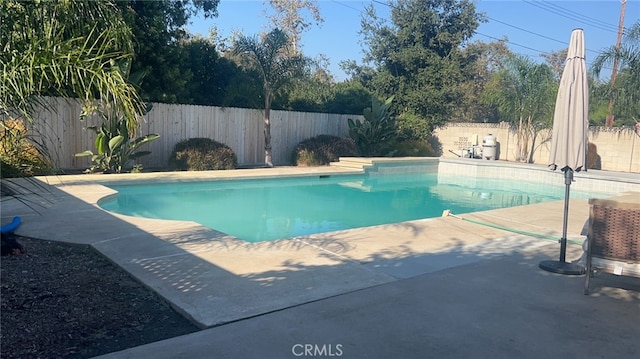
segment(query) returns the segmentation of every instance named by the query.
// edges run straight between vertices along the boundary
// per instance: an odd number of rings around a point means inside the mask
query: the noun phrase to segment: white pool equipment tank
[[[489,160],[496,160],[497,148],[497,141],[496,137],[491,134],[487,134],[483,139],[482,150],[482,158]]]

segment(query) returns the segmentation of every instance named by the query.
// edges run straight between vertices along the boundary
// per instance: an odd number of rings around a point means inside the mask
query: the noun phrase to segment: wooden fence
[[[207,137],[230,146],[236,153],[240,167],[264,164],[264,127],[262,110],[154,103],[153,108],[143,119],[139,130],[140,134],[158,133],[159,139],[148,144],[142,149],[152,151],[151,155],[141,158],[140,163],[147,168],[163,168],[167,166],[169,157],[174,145],[181,140],[197,137]],[[35,139],[44,144],[59,168],[68,169],[85,169],[91,165],[88,157],[76,158],[73,154],[94,149],[95,133],[86,130],[87,126],[99,124],[101,120],[96,116],[80,122],[81,102],[63,98],[47,97],[46,100],[52,110],[41,109],[35,113],[36,121],[30,126]],[[271,111],[272,159],[275,165],[290,165],[293,148],[301,141],[321,134],[343,137],[348,135],[347,118],[361,118],[361,115],[350,115],[277,111]],[[640,173],[640,133],[631,128],[613,128],[591,127],[589,133],[589,140],[597,151],[598,167],[604,170]],[[439,140],[443,157],[455,157],[462,154],[462,149],[475,144],[481,145],[483,137],[490,133],[497,137],[500,160],[515,161],[515,134],[507,124],[451,123],[434,130],[434,135]],[[533,159],[535,163],[545,163],[549,155],[548,133],[542,131],[538,137]]]
[[[162,168],[167,166],[169,157],[174,145],[181,140],[197,137],[207,137],[227,145],[233,149],[238,158],[238,165],[245,166],[264,164],[264,126],[262,110],[174,104],[153,103],[153,108],[140,123],[139,135],[158,133],[160,138],[146,145],[142,149],[152,151],[151,155],[141,158],[140,163],[147,168]],[[47,97],[49,110],[42,108],[35,113],[36,120],[30,127],[35,138],[44,144],[59,168],[70,169],[84,169],[91,165],[88,157],[74,157],[74,154],[88,150],[95,151],[95,134],[85,128],[100,123],[100,118],[96,116],[80,122],[81,102],[74,100],[55,97]],[[322,134],[344,137],[348,135],[347,118],[358,118],[362,116],[354,115],[296,112],[271,110],[272,160],[275,165],[290,165],[292,152],[295,146],[303,140]]]

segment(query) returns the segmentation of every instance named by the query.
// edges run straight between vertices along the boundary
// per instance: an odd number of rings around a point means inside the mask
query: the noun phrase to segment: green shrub
[[[0,173],[3,178],[32,176],[49,174],[53,173],[53,166],[51,162],[38,145],[30,140],[27,129],[23,122],[17,119],[10,119],[1,121],[0,126],[0,162],[1,166]]]
[[[428,140],[431,136],[431,132],[429,128],[429,123],[421,117],[410,112],[405,112],[400,115],[397,120],[399,137],[404,140]]]
[[[231,148],[224,144],[220,143],[208,138],[192,138],[180,142],[175,145],[173,150],[169,159],[169,168],[173,170],[187,170],[191,171],[220,170],[235,169],[237,165],[237,157]]]
[[[409,140],[395,143],[393,147],[394,151],[394,157],[436,157],[436,151],[432,148],[431,144],[425,141]]]
[[[127,126],[127,120],[123,117],[109,117],[103,116],[104,122],[99,126],[90,126],[86,128],[96,133],[96,138],[95,143],[96,149],[96,153],[90,150],[75,154],[76,157],[80,157],[91,156],[92,165],[87,172],[121,173],[131,168],[132,172],[140,172],[142,165],[138,164],[130,166],[131,162],[141,157],[149,155],[152,151],[137,151],[140,147],[159,138],[159,134],[150,134],[140,137],[132,138],[129,130]]]
[[[330,135],[319,135],[300,142],[294,149],[292,163],[297,166],[318,166],[327,165],[331,162],[337,161],[340,156],[358,156],[358,151],[355,142],[349,138],[342,138]]]
[[[397,138],[396,120],[390,116],[388,110],[393,100],[393,96],[389,97],[383,104],[375,96],[371,96],[371,107],[365,108],[363,112],[364,120],[360,120],[348,119],[349,133],[349,137],[354,140],[360,153],[365,156],[369,157],[374,156],[386,156],[390,154],[390,148]]]

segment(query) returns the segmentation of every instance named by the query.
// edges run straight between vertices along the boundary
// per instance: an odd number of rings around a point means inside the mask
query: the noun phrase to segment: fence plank
[[[264,126],[262,110],[237,108],[153,103],[151,111],[144,116],[140,123],[137,134],[142,135],[157,133],[161,138],[148,144],[141,149],[151,151],[151,155],[141,158],[139,163],[148,168],[163,168],[167,166],[170,153],[177,142],[194,137],[207,137],[230,146],[236,154],[240,166],[264,164]],[[76,158],[73,154],[88,150],[95,151],[95,134],[85,129],[90,125],[99,125],[101,120],[99,116],[92,116],[85,121],[79,119],[82,103],[77,100],[47,96],[45,100],[55,111],[50,111],[44,108],[38,109],[35,116],[37,120],[30,126],[31,133],[39,136],[47,147],[58,167],[64,169],[85,169],[91,164],[88,157]],[[347,136],[348,130],[345,115],[279,111],[273,110],[271,114],[272,120],[272,129],[273,163],[277,165],[289,164],[292,150],[297,143],[307,138],[322,134]]]

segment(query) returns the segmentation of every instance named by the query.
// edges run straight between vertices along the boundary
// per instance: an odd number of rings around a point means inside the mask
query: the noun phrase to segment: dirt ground
[[[165,301],[91,247],[21,237],[17,241],[24,246],[26,253],[2,256],[0,262],[1,277],[0,282],[0,352],[2,358],[88,358],[198,331],[197,327],[170,307]]]

